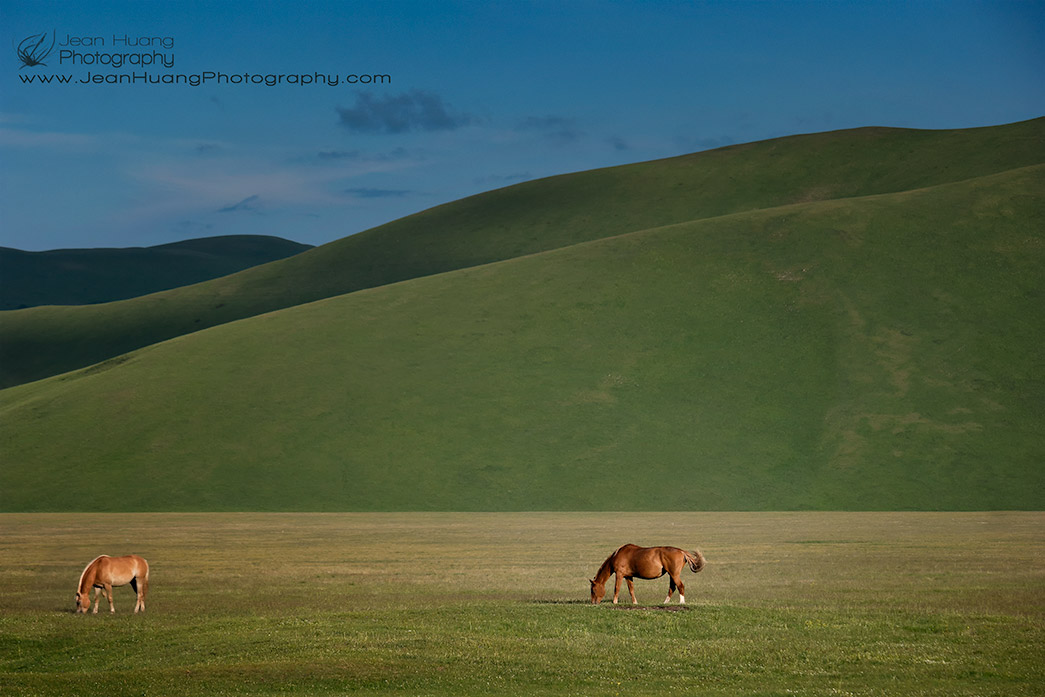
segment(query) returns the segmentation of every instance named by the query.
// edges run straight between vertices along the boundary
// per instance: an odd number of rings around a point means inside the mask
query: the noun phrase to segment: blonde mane
[[[78,592],[83,592],[83,582],[87,572],[99,559],[107,555],[100,555],[86,565],[81,575],[78,586]]]

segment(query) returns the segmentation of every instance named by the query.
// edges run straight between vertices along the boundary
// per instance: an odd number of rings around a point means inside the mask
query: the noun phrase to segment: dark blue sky
[[[937,129],[1001,124],[1045,115],[1045,4],[1038,2],[432,2],[90,1],[0,0],[0,27],[7,56],[0,64],[0,244],[24,249],[152,245],[186,238],[226,234],[271,234],[317,245],[450,200],[534,178],[786,135],[871,125]],[[384,75],[369,84],[345,84],[347,75]],[[195,86],[188,82],[210,74],[226,76]],[[294,84],[300,75],[310,76],[312,84]]]

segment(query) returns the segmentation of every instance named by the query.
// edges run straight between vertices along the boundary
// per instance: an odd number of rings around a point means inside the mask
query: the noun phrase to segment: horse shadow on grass
[[[692,609],[685,605],[670,605],[658,604],[654,605],[632,604],[625,604],[601,603],[596,607],[603,607],[618,611],[651,611],[674,612],[688,612]],[[567,605],[591,605],[590,600],[582,599],[537,599],[530,602],[534,605],[550,606]]]

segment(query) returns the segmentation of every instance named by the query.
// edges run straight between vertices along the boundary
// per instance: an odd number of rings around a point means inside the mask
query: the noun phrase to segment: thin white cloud
[[[253,147],[209,141],[205,153],[200,148],[200,140],[152,142],[121,156],[116,170],[133,192],[125,206],[113,211],[112,222],[115,227],[155,227],[165,225],[164,221],[189,219],[226,228],[235,216],[228,213],[247,212],[275,221],[290,216],[313,216],[327,211],[339,218],[355,220],[359,214],[348,212],[371,207],[377,202],[407,198],[399,188],[375,186],[369,175],[380,175],[415,167],[426,161],[423,156],[400,149],[387,153],[356,153],[349,150],[317,149],[306,152],[284,147]]]
[[[86,149],[100,147],[99,136],[76,133],[46,132],[7,128],[0,128],[0,147],[32,149],[56,149],[67,148]]]
[[[457,112],[444,103],[441,96],[431,91],[415,89],[409,92],[393,95],[376,95],[367,91],[356,93],[356,104],[352,108],[337,107],[340,124],[353,132],[389,134],[400,134],[412,131],[451,131],[465,126],[474,125],[477,121],[476,117],[467,113]]]

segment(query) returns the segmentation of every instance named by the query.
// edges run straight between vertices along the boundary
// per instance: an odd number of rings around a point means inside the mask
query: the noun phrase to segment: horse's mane
[[[83,586],[83,581],[89,569],[101,558],[107,555],[99,555],[86,566],[83,571],[79,580],[77,591],[81,591]]]
[[[612,573],[614,559],[623,548],[629,545],[625,544],[620,547],[610,554],[604,561],[600,567],[595,577],[596,582],[600,579],[607,579]]]

